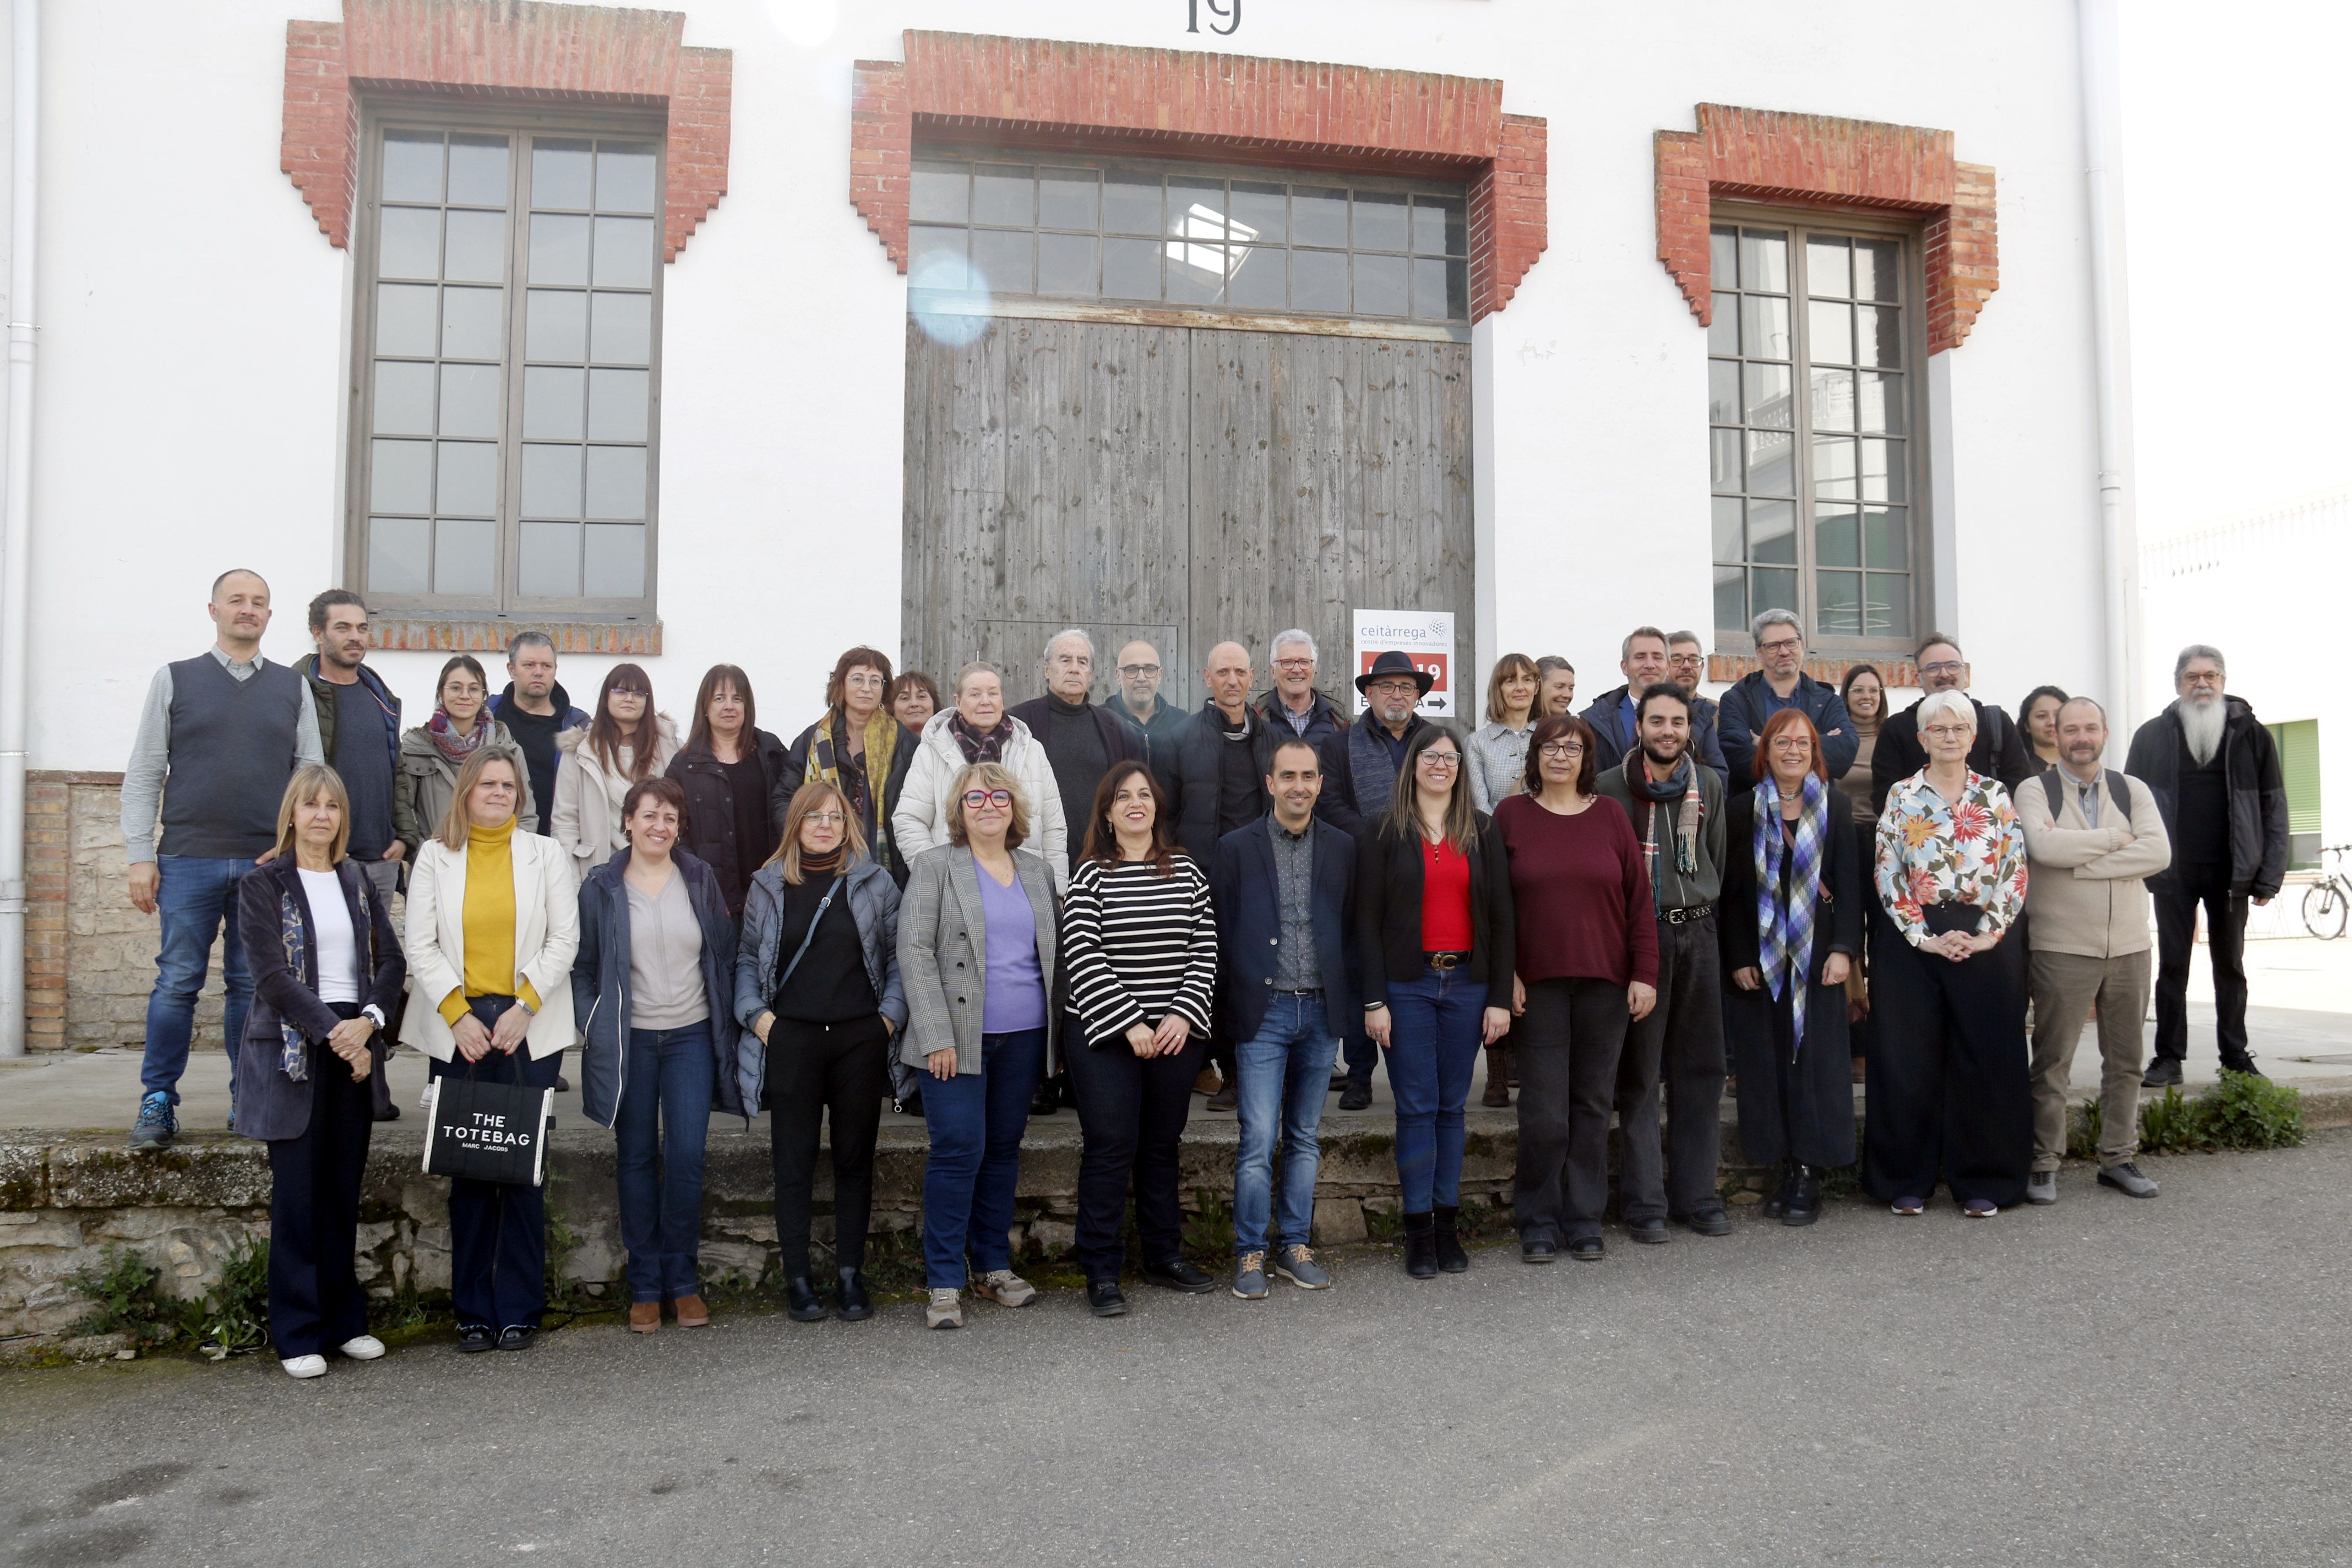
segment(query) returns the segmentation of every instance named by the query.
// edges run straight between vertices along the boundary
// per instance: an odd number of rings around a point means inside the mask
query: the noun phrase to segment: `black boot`
[[[816,1292],[809,1277],[803,1274],[787,1279],[788,1314],[793,1321],[805,1322],[820,1321],[827,1315],[827,1308]]]
[[[873,1317],[873,1309],[861,1269],[846,1267],[839,1271],[839,1284],[836,1300],[836,1313],[844,1321],[862,1321]]]
[[[1803,1168],[1793,1162],[1784,1163],[1782,1175],[1774,1193],[1762,1205],[1762,1215],[1768,1218],[1779,1218],[1783,1215],[1789,1205],[1791,1194],[1797,1183],[1799,1171]]]
[[[1029,1116],[1035,1117],[1055,1115],[1060,1107],[1061,1102],[1057,1087],[1052,1079],[1041,1081],[1034,1090],[1029,1109]]]
[[[1405,1236],[1405,1269],[1409,1276],[1417,1279],[1433,1279],[1438,1271],[1433,1216],[1430,1212],[1403,1215]]]
[[[1813,1167],[1799,1164],[1792,1167],[1791,1181],[1784,1211],[1780,1216],[1782,1225],[1791,1226],[1810,1226],[1819,1218],[1822,1205],[1822,1187],[1820,1174]]]
[[[1469,1266],[1468,1256],[1459,1238],[1457,1225],[1459,1213],[1459,1205],[1437,1205],[1433,1211],[1433,1247],[1438,1268],[1442,1272],[1457,1273],[1466,1271]]]

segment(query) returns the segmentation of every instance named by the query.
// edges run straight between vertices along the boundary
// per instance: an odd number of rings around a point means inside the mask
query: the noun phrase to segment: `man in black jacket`
[[[1176,784],[1176,837],[1179,845],[1203,869],[1214,867],[1216,847],[1224,836],[1264,816],[1268,805],[1260,749],[1268,725],[1248,704],[1254,668],[1245,647],[1227,640],[1211,648],[1202,673],[1208,699],[1177,734],[1171,746]],[[1234,1110],[1238,1090],[1234,1064],[1234,1043],[1222,1026],[1214,1032],[1210,1050],[1214,1071],[1205,1068],[1196,1081],[1196,1090],[1210,1095],[1209,1110]]]
[[[1639,744],[1638,700],[1649,685],[1672,679],[1671,645],[1666,634],[1654,626],[1635,627],[1621,643],[1621,671],[1625,682],[1599,695],[1581,715],[1592,727],[1600,745],[1595,756],[1596,769],[1604,770],[1619,765]],[[1715,728],[1716,714],[1711,707],[1704,712],[1693,707],[1689,751],[1697,763],[1714,773],[1719,784],[1728,781],[1728,773]]]
[[[1920,701],[1884,720],[1873,756],[1872,781],[1874,805],[1882,810],[1892,786],[1925,768],[1928,759],[1917,734],[1917,709],[1927,695],[1948,689],[1965,689],[1969,682],[1968,666],[1956,639],[1940,633],[1930,633],[1918,646],[1914,657],[1923,693]],[[1976,734],[1966,762],[1979,775],[1996,778],[2012,794],[2028,776],[2043,771],[2030,760],[2018,729],[2001,710],[1969,699],[1977,717]]]
[[[1075,870],[1082,857],[1092,821],[1094,798],[1102,777],[1118,762],[1145,759],[1141,731],[1088,699],[1094,669],[1094,649],[1089,634],[1075,627],[1061,632],[1049,641],[1043,658],[1045,694],[1011,708],[1010,715],[1023,722],[1044,748],[1060,795],[1068,829],[1068,868]]]
[[[2142,1082],[2152,1089],[2181,1083],[2187,1047],[2186,993],[2200,905],[2205,912],[2215,995],[2217,1040],[2221,1066],[2229,1071],[2255,1072],[2246,1026],[2247,981],[2243,964],[2243,933],[2248,904],[2267,905],[2282,888],[2289,847],[2287,799],[2273,739],[2244,700],[2225,695],[2226,665],[2220,651],[2205,645],[2190,645],[2176,658],[2177,701],[2138,728],[2124,771],[2149,786],[2173,847],[2171,864],[2148,880],[2158,921],[2157,1034],[2153,1058]]]
[[[1119,649],[1117,671],[1119,689],[1103,701],[1103,709],[1136,730],[1141,736],[1145,757],[1164,786],[1174,789],[1173,744],[1176,733],[1192,718],[1191,713],[1160,699],[1163,672],[1160,652],[1150,642],[1137,639]]]

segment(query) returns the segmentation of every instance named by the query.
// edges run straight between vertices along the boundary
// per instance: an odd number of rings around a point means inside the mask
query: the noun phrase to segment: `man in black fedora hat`
[[[1415,733],[1431,723],[1416,710],[1435,679],[1403,651],[1381,651],[1354,684],[1369,703],[1364,716],[1326,742],[1327,797],[1333,799],[1330,820],[1359,840],[1390,810],[1409,744]],[[1345,1037],[1346,1077],[1339,1107],[1345,1111],[1370,1106],[1371,1073],[1379,1050],[1357,1024]]]

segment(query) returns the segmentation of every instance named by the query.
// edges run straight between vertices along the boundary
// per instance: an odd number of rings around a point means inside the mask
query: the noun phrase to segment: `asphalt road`
[[[529,1353],[462,1358],[436,1343],[297,1385],[268,1362],[152,1363],[0,1375],[0,1551],[25,1563],[1003,1563],[2190,1564],[2352,1564],[2352,1269],[2344,1242],[2352,1137],[2332,1135],[2300,1152],[2150,1161],[2165,1196],[2137,1204],[2068,1168],[2060,1206],[1966,1223],[1947,1206],[1910,1222],[1846,1201],[1808,1232],[1745,1219],[1733,1237],[1636,1249],[1613,1232],[1605,1263],[1524,1268],[1512,1249],[1478,1252],[1467,1276],[1415,1284],[1378,1250],[1339,1255],[1333,1292],[1281,1291],[1267,1304],[1140,1292],[1128,1319],[1099,1323],[1066,1291],[1016,1314],[980,1302],[961,1333],[926,1333],[905,1305],[862,1327],[733,1316],[703,1331],[560,1331]]]

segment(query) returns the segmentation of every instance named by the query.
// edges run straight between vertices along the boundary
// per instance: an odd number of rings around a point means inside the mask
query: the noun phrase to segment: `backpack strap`
[[[2128,782],[2124,775],[2112,770],[2104,770],[2102,776],[2113,804],[2128,822],[2132,808],[2132,797]],[[2053,822],[2057,819],[2063,805],[2059,769],[2053,767],[2038,776],[2044,794],[2045,803]]]

